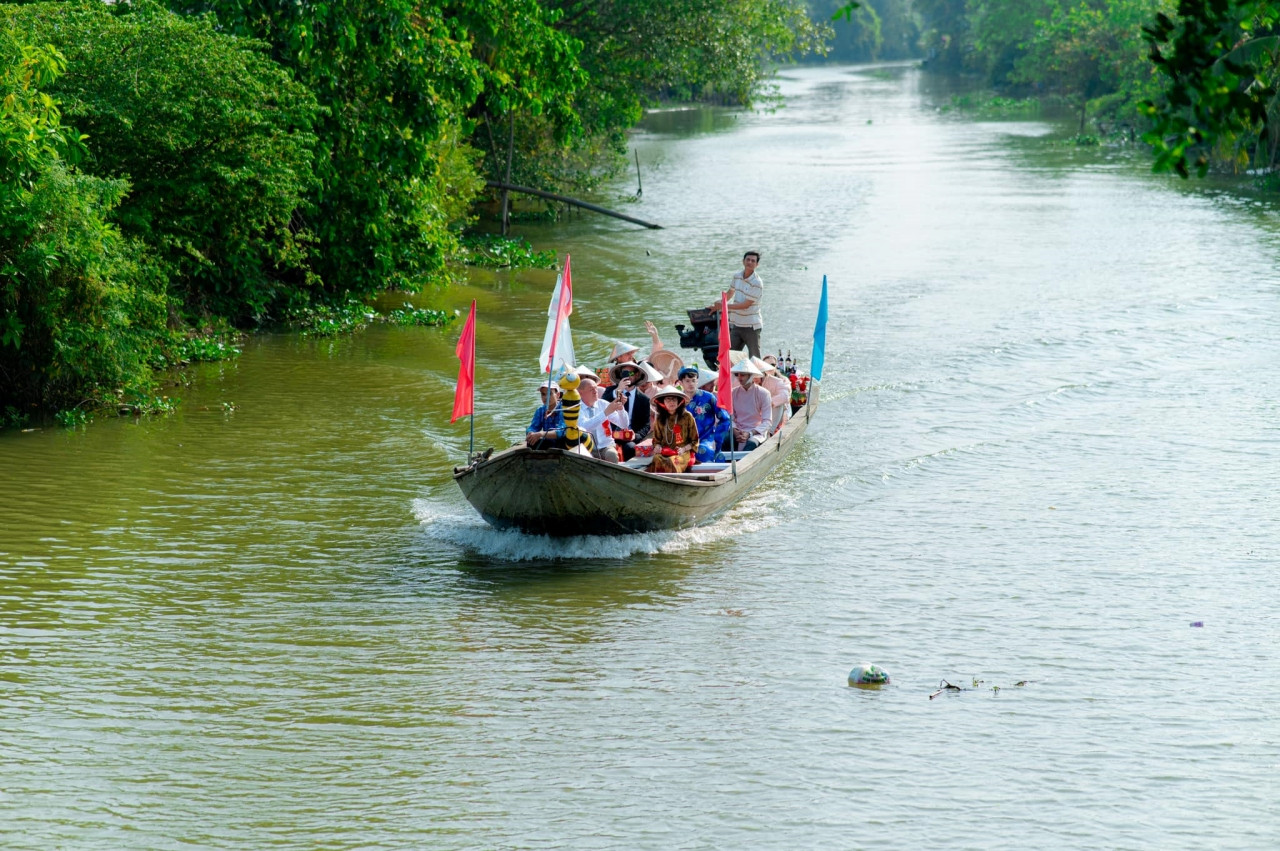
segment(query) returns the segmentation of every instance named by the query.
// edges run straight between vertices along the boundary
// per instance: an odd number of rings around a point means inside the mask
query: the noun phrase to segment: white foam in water
[[[413,512],[431,539],[481,557],[508,562],[532,561],[619,560],[638,554],[676,553],[741,534],[741,526],[732,520],[739,509],[734,509],[720,522],[683,530],[621,535],[593,535],[559,538],[494,528],[472,511],[460,512],[455,505],[444,506],[425,499],[414,499]]]

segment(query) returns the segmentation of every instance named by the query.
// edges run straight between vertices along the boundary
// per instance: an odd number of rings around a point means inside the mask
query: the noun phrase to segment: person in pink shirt
[[[751,358],[752,361],[763,374],[762,378],[757,380],[764,388],[770,392],[772,408],[770,433],[776,432],[789,417],[790,409],[790,396],[791,390],[789,381],[781,377],[775,365],[763,359]]]
[[[722,446],[722,451],[749,451],[757,447],[767,439],[772,425],[772,401],[769,391],[755,383],[755,378],[764,374],[748,359],[744,359],[731,369],[738,381],[732,392],[733,410],[731,434],[727,435]]]

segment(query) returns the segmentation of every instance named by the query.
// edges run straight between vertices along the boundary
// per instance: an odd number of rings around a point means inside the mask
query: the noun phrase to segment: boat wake
[[[451,506],[444,506],[426,499],[414,499],[413,511],[430,539],[470,555],[501,562],[598,561],[623,560],[636,555],[677,553],[723,540],[741,536],[741,528],[732,523],[717,523],[676,531],[663,531],[625,535],[590,535],[562,538],[528,534],[514,530],[499,530],[487,524],[468,507],[465,512]],[[726,516],[733,518],[736,508]]]

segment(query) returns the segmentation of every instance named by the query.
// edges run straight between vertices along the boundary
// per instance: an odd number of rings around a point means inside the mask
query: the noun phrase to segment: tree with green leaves
[[[213,13],[224,32],[261,39],[271,44],[271,55],[315,95],[325,112],[316,125],[316,187],[311,191],[305,223],[317,241],[312,265],[328,294],[368,294],[390,287],[412,288],[441,273],[458,243],[453,225],[464,220],[481,183],[476,172],[477,153],[468,143],[474,125],[466,116],[484,91],[498,103],[552,114],[573,128],[574,45],[550,27],[550,11],[532,0],[470,0],[460,3],[395,0],[284,4],[268,0],[173,0],[172,7],[187,13]]]
[[[166,307],[163,275],[148,261],[141,245],[122,236],[108,219],[128,188],[126,182],[83,175],[73,165],[84,155],[81,136],[63,124],[60,111],[48,91],[66,70],[66,59],[55,49],[26,43],[9,30],[0,35],[0,231],[0,411],[11,421],[39,411],[102,405],[121,387],[139,391],[149,388],[149,360],[155,355],[164,330]]]
[[[571,98],[582,128],[571,152],[555,141],[555,124],[516,115],[517,145],[516,176],[526,182],[570,188],[589,185],[607,171],[625,145],[624,132],[641,119],[645,108],[665,100],[697,100],[750,105],[764,94],[774,63],[821,49],[829,28],[811,20],[800,0],[675,0],[659,4],[644,0],[543,0],[552,12],[555,29],[579,46],[575,56],[583,75]],[[507,126],[511,116],[494,111],[488,97],[482,98],[474,114],[481,123],[495,129]],[[505,163],[505,148],[491,143],[486,164],[489,176],[498,176]]]
[[[939,71],[952,73],[968,71],[972,55],[972,39],[970,10],[968,0],[913,0],[913,7],[921,14],[923,34],[922,40],[927,56],[926,65]]]
[[[166,269],[177,305],[196,315],[213,314],[250,324],[309,280],[308,233],[302,216],[305,197],[314,185],[312,125],[319,113],[314,98],[265,56],[262,44],[217,33],[208,19],[186,18],[146,1],[113,7],[91,2],[53,3],[0,7],[6,27],[34,41],[56,45],[67,58],[67,69],[47,90],[64,105],[65,118],[87,136],[84,169],[95,175],[128,181],[131,187],[115,214],[124,235],[144,241]]]
[[[1274,168],[1280,139],[1280,4],[1271,0],[1181,0],[1175,15],[1160,13],[1146,29],[1152,61],[1162,76],[1163,88],[1159,95],[1148,100],[1144,107],[1154,126],[1144,137],[1154,147],[1156,169],[1188,176],[1192,170],[1203,177],[1215,159],[1236,168]]]
[[[884,36],[881,16],[875,4],[867,2],[849,4],[838,0],[811,0],[809,4],[810,13],[819,20],[830,20],[833,33],[829,46],[828,58],[840,61],[863,62],[880,58],[884,42]]]
[[[1084,134],[1090,101],[1122,93],[1130,102],[1151,80],[1152,72],[1145,56],[1142,28],[1160,0],[1095,0],[1091,3],[1078,2],[1053,8],[1047,17],[1036,21],[1034,34],[1024,45],[1024,54],[1015,60],[1011,80],[1033,84],[1062,97],[1079,111],[1079,133]]]

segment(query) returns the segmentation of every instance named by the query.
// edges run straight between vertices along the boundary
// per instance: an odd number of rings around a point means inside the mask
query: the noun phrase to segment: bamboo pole
[[[498,181],[488,181],[486,185],[492,188],[502,189],[504,194],[508,191],[532,195],[576,206],[643,226],[650,229],[662,229],[661,225],[649,222],[604,208],[600,206],[566,196],[531,188]]]

